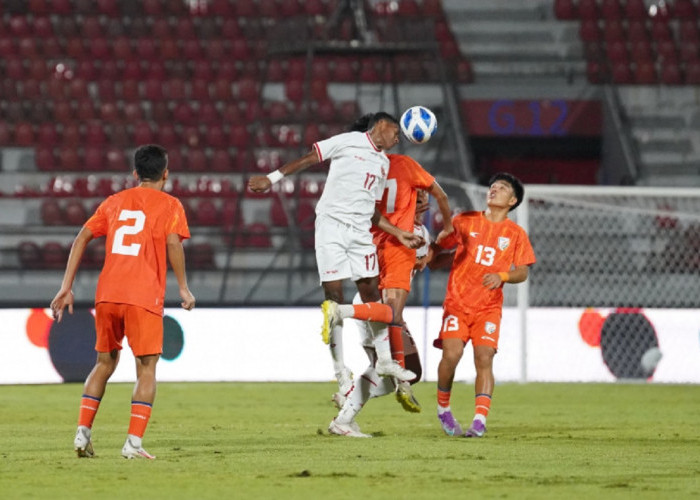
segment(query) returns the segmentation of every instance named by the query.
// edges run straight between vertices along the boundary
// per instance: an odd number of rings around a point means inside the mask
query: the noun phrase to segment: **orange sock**
[[[405,361],[403,339],[403,325],[390,324],[388,328],[389,332],[391,349],[392,358],[398,362],[401,367],[405,368]]]
[[[388,305],[377,302],[369,302],[367,303],[353,305],[353,318],[361,320],[375,321],[390,324],[393,319],[393,309]]]
[[[437,390],[437,400],[440,407],[446,408],[450,406],[451,389],[446,391],[439,388]]]
[[[91,428],[93,424],[95,416],[98,410],[102,398],[98,398],[83,394],[79,411],[78,426],[85,426]]]
[[[131,415],[128,433],[129,434],[139,437],[143,437],[151,415],[152,408],[152,404],[138,401],[132,401],[131,408]]]
[[[484,418],[488,416],[490,409],[491,400],[491,396],[487,394],[477,394],[475,398],[475,414],[479,415],[479,414],[484,416]]]

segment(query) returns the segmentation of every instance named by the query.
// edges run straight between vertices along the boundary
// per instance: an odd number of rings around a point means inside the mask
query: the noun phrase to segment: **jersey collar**
[[[372,140],[370,136],[369,132],[365,132],[365,134],[370,143],[375,150],[375,151],[379,152],[383,151],[377,147]]]

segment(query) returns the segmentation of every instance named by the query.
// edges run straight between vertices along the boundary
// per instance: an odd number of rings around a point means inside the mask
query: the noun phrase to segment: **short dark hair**
[[[369,122],[373,115],[371,112],[360,117],[350,126],[349,131],[354,132],[352,131],[359,132],[366,132],[369,128]]]
[[[167,167],[167,150],[160,145],[150,144],[139,147],[134,154],[134,167],[140,180],[143,181],[157,181],[161,179]]]
[[[524,196],[524,187],[522,183],[518,178],[511,174],[506,172],[500,172],[493,175],[488,182],[488,186],[490,186],[495,182],[501,180],[507,182],[512,188],[517,201],[509,210],[510,211],[514,210],[522,201]]]
[[[378,121],[385,120],[398,125],[399,125],[398,120],[392,115],[386,112],[381,111],[379,112],[366,114],[357,119],[351,126],[349,130],[354,131],[365,132],[372,129]]]

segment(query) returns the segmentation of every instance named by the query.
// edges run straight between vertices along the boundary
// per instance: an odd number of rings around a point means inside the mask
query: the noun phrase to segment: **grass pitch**
[[[143,446],[158,457],[156,461],[124,460],[120,455],[129,419],[131,384],[109,384],[93,429],[95,459],[77,459],[72,450],[81,386],[73,384],[45,386],[0,386],[0,490],[2,498],[218,498],[352,499],[391,498],[459,499],[464,498],[650,498],[700,498],[700,386],[581,384],[508,384],[496,386],[487,436],[482,439],[450,438],[443,435],[435,414],[435,385],[423,382],[416,387],[417,397],[424,407],[423,414],[406,414],[392,396],[371,400],[358,418],[363,431],[375,434],[373,439],[354,439],[328,435],[326,427],[336,413],[329,400],[335,384],[251,383],[161,383]],[[459,384],[453,390],[452,407],[464,425],[473,416],[472,385]]]

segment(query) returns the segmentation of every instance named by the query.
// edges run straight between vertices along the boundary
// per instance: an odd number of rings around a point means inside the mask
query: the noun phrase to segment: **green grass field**
[[[5,498],[305,498],[424,498],[428,499],[489,498],[700,498],[700,386],[577,384],[504,384],[496,387],[487,436],[480,440],[444,436],[435,417],[435,384],[420,383],[415,391],[425,410],[421,414],[406,414],[391,396],[370,401],[358,419],[363,431],[375,434],[373,439],[354,439],[328,435],[326,428],[335,411],[329,400],[335,384],[249,383],[162,383],[143,445],[159,458],[154,461],[126,461],[119,455],[128,424],[131,384],[110,384],[93,428],[94,459],[76,459],[72,447],[81,387],[75,384],[44,386],[0,386],[0,497]],[[452,407],[464,422],[472,415],[472,386],[460,384],[453,391]]]

